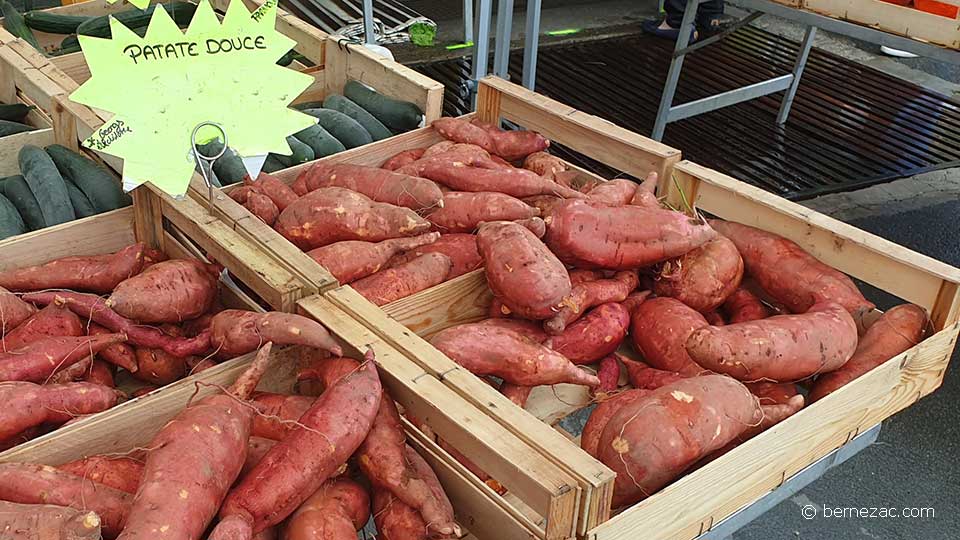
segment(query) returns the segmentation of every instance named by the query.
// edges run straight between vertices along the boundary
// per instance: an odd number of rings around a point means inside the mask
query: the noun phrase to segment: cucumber
[[[144,10],[134,9],[113,14],[114,18],[132,30],[144,29],[148,26],[154,10],[159,5],[169,13],[178,26],[188,25],[196,9],[196,4],[176,1],[163,4],[155,4]],[[78,26],[76,32],[81,35],[105,38],[111,37],[108,15],[94,17]]]
[[[67,182],[66,186],[69,198],[75,214],[77,218],[85,218],[97,214],[97,213],[92,204],[80,189],[71,182]]]
[[[359,123],[371,136],[374,141],[378,141],[392,136],[391,131],[372,115],[364,109],[349,99],[341,95],[334,94],[327,97],[323,103],[323,108],[339,111]]]
[[[94,18],[93,16],[80,16],[59,14],[40,10],[35,10],[23,14],[24,21],[27,26],[34,30],[55,34],[73,34],[82,23]]]
[[[213,170],[217,177],[219,182],[224,186],[230,185],[242,181],[248,174],[241,158],[234,150],[228,147],[222,156],[215,161],[213,165]],[[207,156],[213,156],[219,153],[223,147],[223,143],[219,139],[215,139],[200,146],[201,153]]]
[[[20,103],[15,104],[0,104],[0,120],[12,121],[13,122],[22,123],[25,118],[34,107]]]
[[[423,114],[422,110],[414,103],[394,99],[381,94],[361,83],[351,80],[346,83],[343,94],[355,103],[370,113],[387,127],[396,132],[410,131],[419,127]]]
[[[5,120],[0,120],[0,137],[4,137],[9,135],[36,130],[37,128],[22,123]]]
[[[36,49],[42,52],[42,48],[33,33],[25,22],[24,17],[12,4],[5,0],[0,0],[0,9],[4,18],[3,23],[3,27],[12,34],[17,37],[23,39]]]
[[[27,232],[26,226],[19,212],[12,202],[0,193],[0,240],[13,236]]]
[[[291,107],[297,110],[303,111],[307,109],[316,109],[323,108],[323,101],[309,101],[295,104],[294,103]]]
[[[345,146],[333,136],[319,125],[313,125],[295,134],[295,137],[310,147],[313,151],[316,159],[328,156],[346,150]]]
[[[23,177],[19,175],[7,178],[3,185],[3,194],[15,206],[29,231],[38,230],[45,227],[43,216],[40,207],[29,186]]]
[[[63,146],[55,144],[46,147],[46,151],[55,164],[60,173],[82,191],[97,213],[100,213],[131,205],[132,201],[129,195],[124,193],[121,185],[109,171],[97,163]]]
[[[76,218],[66,187],[66,183],[51,158],[42,148],[32,145],[25,145],[19,150],[18,161],[21,172],[36,200],[40,206],[45,225],[50,226],[68,222]]]
[[[275,154],[269,154],[266,159],[262,168],[263,172],[271,173],[285,169],[287,166],[279,160]]]
[[[302,112],[318,118],[318,124],[337,139],[348,149],[358,147],[373,142],[372,136],[356,121],[342,113],[331,109],[307,109]]]
[[[269,154],[267,158],[273,157],[278,161],[284,165],[284,168],[290,167],[313,160],[314,158],[314,153],[311,147],[293,136],[288,136],[286,140],[292,151],[291,155]]]

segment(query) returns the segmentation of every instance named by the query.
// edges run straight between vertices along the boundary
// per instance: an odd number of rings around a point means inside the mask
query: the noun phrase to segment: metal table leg
[[[527,0],[526,24],[523,66],[522,85],[531,90],[534,90],[536,78],[537,61],[541,12],[541,0]]]
[[[514,0],[498,0],[497,31],[495,42],[494,67],[493,72],[496,76],[509,80],[508,70],[512,31],[512,23]]]
[[[491,8],[491,4],[492,0],[479,0],[478,26],[472,61],[472,79],[476,81],[487,75],[488,69]]]
[[[376,44],[377,40],[374,23],[374,15],[373,0],[363,0],[363,16],[365,39],[366,43],[371,44]]]
[[[787,120],[794,99],[811,49],[816,35],[817,27],[813,26],[809,26],[806,31],[793,71],[793,79],[789,88],[783,98],[777,119],[777,124],[784,124]]]
[[[469,44],[473,42],[474,36],[474,13],[473,0],[463,0],[464,26],[464,43]]]
[[[671,62],[651,138],[658,141],[662,140],[684,60],[684,54],[675,54]],[[688,0],[682,21],[677,42],[674,50],[680,52],[688,46],[700,0]]]

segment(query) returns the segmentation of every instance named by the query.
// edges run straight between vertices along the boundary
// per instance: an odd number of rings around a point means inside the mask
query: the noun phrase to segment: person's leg
[[[664,0],[664,10],[666,14],[665,23],[670,27],[676,29],[680,27],[685,8],[687,3],[686,0]]]
[[[709,0],[702,2],[699,6],[697,16],[697,26],[706,31],[713,31],[718,29],[720,24],[721,18],[724,12],[724,0]]]
[[[681,25],[683,16],[687,5],[687,0],[664,0],[664,10],[667,14],[663,20],[649,20],[644,22],[642,26],[643,31],[664,38],[676,40],[678,35],[678,30]],[[691,37],[691,41],[695,40],[697,36],[695,29]],[[713,1],[720,1],[722,5],[723,0],[710,0]]]

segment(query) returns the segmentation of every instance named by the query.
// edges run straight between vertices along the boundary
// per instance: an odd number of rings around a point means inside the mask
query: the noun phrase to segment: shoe
[[[681,30],[671,27],[667,29],[660,28],[663,22],[662,20],[647,20],[642,23],[642,32],[674,41],[677,41],[680,31]],[[694,43],[698,36],[696,29],[692,29],[689,43]]]

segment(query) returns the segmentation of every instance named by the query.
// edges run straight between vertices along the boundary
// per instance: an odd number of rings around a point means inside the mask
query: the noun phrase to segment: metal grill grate
[[[827,193],[852,190],[935,169],[960,165],[960,102],[816,48],[812,51],[789,121],[783,128],[775,124],[781,93],[668,125],[664,142],[683,151],[684,157],[791,199],[803,199]],[[651,131],[673,45],[670,41],[637,35],[541,48],[536,91],[645,135]],[[750,26],[687,57],[675,105],[790,72],[796,55],[797,43]],[[446,114],[460,114],[470,109],[461,82],[469,77],[469,63],[463,59],[413,66],[447,86]],[[511,59],[511,76],[519,81],[522,56],[515,52]]]

